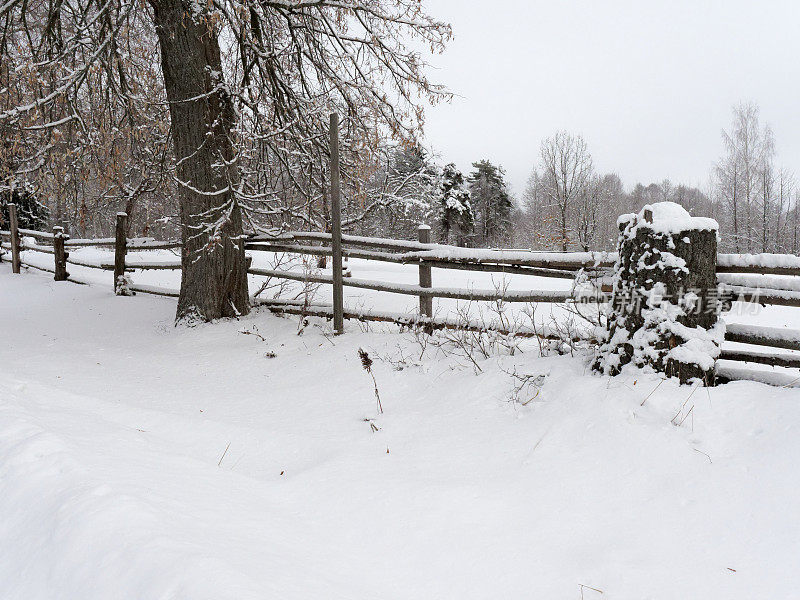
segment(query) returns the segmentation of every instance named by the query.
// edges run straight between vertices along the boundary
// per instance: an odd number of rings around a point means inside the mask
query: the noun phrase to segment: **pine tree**
[[[505,179],[505,173],[502,167],[494,165],[487,160],[483,160],[473,163],[475,170],[469,176],[469,189],[475,214],[476,228],[475,243],[479,246],[497,247],[509,244],[513,231],[513,225],[511,217],[513,210],[513,201],[508,191]]]
[[[465,184],[463,175],[452,162],[443,167],[438,186],[436,202],[437,206],[437,217],[440,227],[440,242],[445,243],[455,243],[460,246],[466,245],[468,238],[473,232],[474,224],[474,214],[470,198],[470,193]]]
[[[25,184],[21,187],[7,188],[0,196],[0,228],[8,229],[9,217],[8,204],[12,203],[17,206],[17,212],[18,226],[23,229],[46,230],[48,222],[48,212],[46,207],[38,200],[34,191],[30,185]]]

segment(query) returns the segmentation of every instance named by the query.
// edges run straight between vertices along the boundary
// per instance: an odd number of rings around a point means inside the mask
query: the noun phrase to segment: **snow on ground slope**
[[[800,474],[794,465],[800,450],[800,392],[745,382],[697,391],[633,371],[614,379],[589,374],[584,357],[537,357],[538,344],[529,340],[516,355],[478,359],[480,374],[461,358],[439,356],[392,328],[364,332],[348,323],[346,336],[330,337],[328,323],[313,319],[298,336],[298,321],[259,311],[240,320],[187,328],[173,328],[174,301],[151,297],[115,298],[106,288],[53,282],[49,275],[30,272],[15,277],[4,263],[0,268],[0,591],[2,599],[222,599],[581,598],[796,598],[800,587]],[[513,402],[514,371],[543,380],[540,394],[525,406]],[[378,415],[370,376],[360,366],[358,347],[370,352],[385,414]]]

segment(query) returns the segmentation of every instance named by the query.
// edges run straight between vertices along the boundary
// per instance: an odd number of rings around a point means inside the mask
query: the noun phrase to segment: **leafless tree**
[[[735,105],[733,122],[729,131],[723,131],[725,154],[716,165],[715,171],[716,187],[730,213],[734,246],[737,252],[743,250],[754,251],[760,238],[762,247],[766,245],[764,216],[768,211],[771,192],[771,162],[774,152],[771,129],[761,126],[758,106],[752,102]],[[761,205],[761,237],[757,225],[759,201]]]
[[[553,136],[543,141],[540,149],[543,184],[543,191],[558,216],[559,240],[563,251],[567,251],[570,245],[572,230],[570,223],[570,218],[581,200],[586,196],[593,171],[593,164],[585,140],[580,136],[575,136],[564,131],[560,131]]]

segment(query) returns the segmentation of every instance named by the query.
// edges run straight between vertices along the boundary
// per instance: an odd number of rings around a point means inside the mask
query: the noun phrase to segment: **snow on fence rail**
[[[717,257],[717,273],[737,273],[766,274],[800,276],[800,256],[785,254],[730,254],[720,253]]]
[[[738,324],[729,324],[726,329],[726,340],[728,341],[800,351],[800,331],[780,328],[769,327]]]
[[[384,311],[343,309],[343,318],[391,322],[435,329],[460,327],[475,331],[502,330],[498,326],[433,317],[428,298],[444,298],[478,301],[538,302],[561,303],[575,299],[574,292],[542,290],[522,291],[435,287],[430,279],[430,268],[465,270],[572,279],[581,271],[591,274],[598,285],[597,300],[604,300],[602,293],[610,291],[605,277],[617,259],[616,253],[598,252],[545,252],[493,249],[470,249],[425,242],[341,235],[341,256],[401,264],[417,265],[420,270],[420,285],[403,284],[348,278],[342,279],[341,286],[417,296],[421,299],[419,316]],[[117,237],[96,239],[69,239],[56,227],[52,233],[16,228],[0,231],[0,248],[10,252],[20,262],[19,253],[24,250],[54,255],[56,266],[54,270],[27,263],[31,267],[56,274],[56,279],[86,283],[69,275],[64,268],[67,263],[90,268],[114,271],[114,282],[127,271],[143,269],[164,270],[181,268],[180,261],[125,262],[128,251],[182,248],[180,242],[139,238],[129,239],[124,236],[124,213],[118,216]],[[800,273],[800,256],[781,254],[720,254],[716,257],[719,288],[734,294],[737,301],[800,307]],[[332,234],[319,232],[286,232],[282,233],[252,235],[246,240],[245,250],[322,256],[333,256],[335,243]],[[800,351],[800,331],[729,324],[725,341],[788,350]],[[727,349],[722,351],[721,359],[800,368],[800,356],[787,354]],[[332,306],[275,299],[256,301],[274,312],[334,317]],[[247,272],[259,276],[313,283],[336,285],[335,277],[316,273],[252,267]],[[114,247],[118,259],[112,263],[72,259],[65,250],[85,246]],[[127,290],[176,298],[178,291],[153,286],[128,284]],[[514,335],[547,337],[549,333],[519,330]],[[740,375],[736,369],[727,369],[728,375]],[[22,238],[34,238],[23,244]],[[420,238],[426,238],[421,227]]]

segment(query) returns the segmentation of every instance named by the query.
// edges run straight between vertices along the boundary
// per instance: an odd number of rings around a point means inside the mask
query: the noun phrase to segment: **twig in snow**
[[[502,371],[514,379],[518,382],[514,387],[512,393],[511,401],[520,405],[525,406],[537,399],[541,392],[541,388],[545,383],[547,373],[525,374],[519,374],[516,369],[509,371],[501,368]]]
[[[581,596],[581,600],[583,600],[584,597],[583,592],[584,588],[597,592],[602,595],[604,593],[602,590],[595,588],[594,587],[582,584],[579,584],[579,587]]]
[[[309,322],[307,317],[302,317],[304,318],[301,318],[298,324],[298,329],[297,334],[298,336],[303,335],[304,332],[306,327],[308,326]]]
[[[693,450],[704,455],[708,458],[710,464],[714,464],[713,463],[710,456],[706,453],[701,451],[696,448],[693,448]]]
[[[364,418],[363,420],[364,422],[368,422],[371,428],[371,431],[374,433],[380,430],[380,427],[378,427],[374,424],[372,419],[370,418]]]
[[[694,406],[691,407],[691,408],[683,418],[678,425],[681,426],[689,415],[692,415],[693,413]],[[692,431],[693,429],[693,420],[692,422]]]
[[[645,403],[655,392],[666,379],[661,379],[661,380],[656,386],[643,400],[639,406],[643,406]]]
[[[220,467],[223,460],[231,444],[231,442],[229,442],[226,447],[225,450],[222,455],[218,462],[218,467]]]
[[[336,345],[331,338],[332,334],[328,332],[321,328],[321,332],[323,336],[331,345],[335,347]]]
[[[253,326],[252,330],[242,330],[238,333],[246,335],[251,335],[255,336],[261,340],[261,341],[265,342],[267,341],[265,337],[264,337],[260,334],[255,326]]]
[[[692,390],[689,395],[686,399],[677,413],[673,417],[671,420],[671,424],[679,426],[682,425],[684,421],[693,410],[694,406],[690,410],[679,423],[676,423],[676,419],[678,418],[688,402],[698,388],[700,384],[698,382]]]
[[[798,381],[800,381],[800,377],[799,377],[790,381],[781,387],[783,388],[787,388],[791,387]]]

